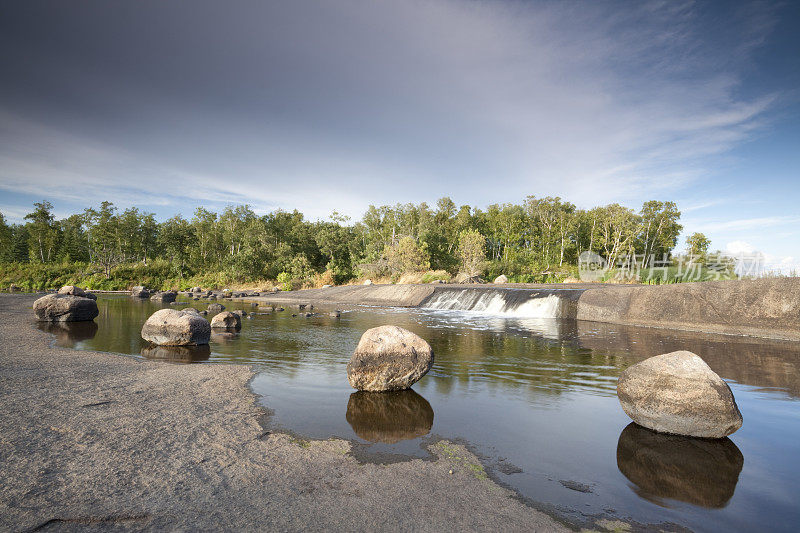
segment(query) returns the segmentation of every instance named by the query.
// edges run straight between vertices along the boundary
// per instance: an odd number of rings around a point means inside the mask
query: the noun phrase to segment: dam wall
[[[764,337],[776,339],[800,340],[800,278],[771,278],[767,279],[656,285],[559,284],[543,285],[453,285],[449,284],[344,286],[277,293],[255,298],[262,301],[275,304],[315,303],[333,305],[351,305],[417,307],[445,311],[457,311],[515,318],[572,319],[584,321],[654,327],[703,332]]]

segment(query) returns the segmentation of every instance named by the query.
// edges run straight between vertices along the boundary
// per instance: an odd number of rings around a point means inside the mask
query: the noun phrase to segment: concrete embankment
[[[287,304],[308,303],[334,305],[355,305],[425,307],[444,293],[464,292],[464,302],[474,301],[475,292],[485,291],[503,296],[510,305],[520,300],[521,295],[527,293],[529,299],[555,295],[565,301],[560,318],[728,334],[756,336],[800,341],[800,278],[769,278],[771,279],[690,283],[653,286],[644,285],[562,284],[455,285],[450,284],[346,286],[278,293],[257,298],[268,303]]]

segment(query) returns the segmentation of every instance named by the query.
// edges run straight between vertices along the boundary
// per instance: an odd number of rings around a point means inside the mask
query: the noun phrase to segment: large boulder
[[[98,307],[96,301],[88,298],[66,294],[49,294],[35,301],[33,305],[33,309],[38,321],[57,322],[90,321],[97,317],[99,313]]]
[[[131,296],[135,298],[140,298],[144,299],[150,297],[150,291],[143,286],[134,286],[131,290]]]
[[[237,330],[241,329],[241,316],[235,313],[224,311],[214,316],[211,321],[211,327],[215,329]]]
[[[618,397],[623,409],[637,424],[659,432],[703,438],[722,438],[733,433],[742,426],[742,417],[729,386],[699,357],[689,351],[678,351],[649,358],[626,369],[619,377],[617,388]]]
[[[153,344],[164,346],[188,346],[208,344],[211,332],[211,327],[207,320],[198,314],[174,309],[161,309],[149,317],[142,328],[141,337]]]
[[[177,294],[175,291],[166,291],[164,292],[159,292],[154,294],[150,296],[150,301],[156,301],[164,303],[171,303],[176,300]]]
[[[495,278],[493,282],[495,284],[505,284],[509,282],[509,280],[507,276],[503,274]]]
[[[348,379],[351,386],[359,390],[370,391],[390,391],[407,389],[427,373],[433,364],[434,356],[432,349],[426,341],[415,334],[397,326],[380,326],[366,331],[362,336],[356,349],[347,366]]]

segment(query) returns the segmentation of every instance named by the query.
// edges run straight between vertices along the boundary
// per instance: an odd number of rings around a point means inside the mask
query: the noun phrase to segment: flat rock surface
[[[476,463],[474,456],[458,445],[432,445],[435,461],[414,460],[392,464],[361,464],[349,454],[350,444],[343,440],[305,441],[265,431],[260,422],[265,415],[246,385],[254,373],[246,366],[221,364],[182,365],[137,360],[130,357],[53,347],[53,336],[36,328],[30,311],[35,295],[1,295],[0,300],[0,516],[0,531],[92,530],[399,530],[443,531],[464,530],[541,531],[565,530],[560,523],[514,499],[511,492],[472,472],[464,458]]]

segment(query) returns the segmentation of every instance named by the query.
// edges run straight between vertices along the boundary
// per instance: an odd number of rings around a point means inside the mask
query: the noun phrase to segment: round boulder
[[[59,322],[92,321],[99,313],[97,303],[93,300],[88,298],[66,294],[50,294],[36,300],[33,305],[33,309],[38,321]]]
[[[82,288],[72,285],[67,285],[59,288],[58,294],[64,294],[83,297],[86,297],[86,293]]]
[[[503,274],[495,278],[493,282],[495,284],[505,284],[509,282],[509,281],[507,276]]]
[[[150,298],[151,301],[156,301],[164,303],[171,303],[176,300],[177,294],[175,291],[166,291],[164,292],[160,292],[153,294]]]
[[[217,313],[221,312],[225,310],[225,306],[221,304],[217,303],[212,303],[207,306],[207,311],[211,313]]]
[[[237,330],[241,329],[241,319],[240,315],[228,311],[224,311],[214,316],[211,321],[211,327],[215,329],[220,329]]]
[[[211,332],[211,328],[208,322],[198,314],[182,310],[168,309],[163,309],[156,312],[148,318],[143,327],[141,333],[142,338],[153,344],[164,346],[188,346],[208,344]]]
[[[626,369],[619,377],[617,388],[618,397],[623,409],[637,424],[658,432],[704,438],[722,438],[733,433],[741,427],[743,420],[730,388],[699,356],[687,351],[678,351],[649,358]]]
[[[362,336],[356,349],[347,366],[348,379],[351,386],[359,390],[370,391],[389,391],[408,389],[429,371],[434,361],[434,354],[429,344],[423,339],[411,332],[396,326],[380,326],[366,331]]]

